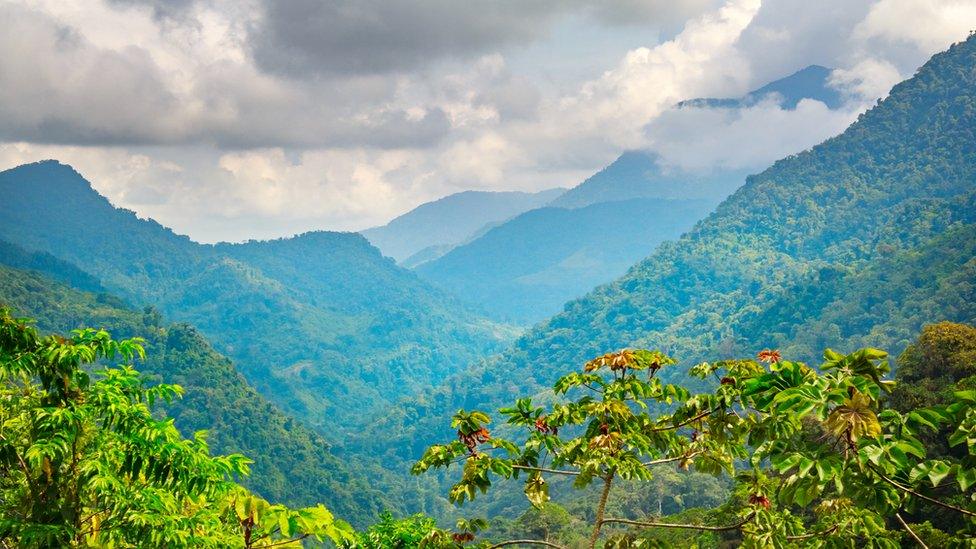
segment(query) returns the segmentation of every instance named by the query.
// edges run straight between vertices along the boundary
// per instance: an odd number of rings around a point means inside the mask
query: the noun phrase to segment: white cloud
[[[905,42],[923,52],[932,52],[944,49],[953,42],[964,39],[976,24],[976,2],[969,0],[881,0],[872,5],[865,19],[855,28],[854,35],[856,39],[867,41],[876,37],[891,43]]]
[[[658,153],[661,163],[666,167],[692,172],[707,172],[714,169],[760,171],[778,159],[807,149],[843,131],[863,110],[854,104],[845,109],[831,110],[819,101],[801,100],[794,109],[784,109],[772,99],[741,109],[707,108],[685,108],[669,111],[649,125],[647,130],[652,150]]]
[[[885,97],[893,86],[904,78],[894,65],[886,60],[871,58],[866,58],[848,69],[835,69],[831,75],[831,85],[850,96],[861,100]]]

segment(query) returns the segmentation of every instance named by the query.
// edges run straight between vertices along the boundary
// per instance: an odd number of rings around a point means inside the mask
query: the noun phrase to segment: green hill
[[[138,312],[113,296],[78,291],[38,274],[0,266],[0,304],[11,307],[16,315],[36,317],[40,330],[50,333],[64,333],[75,328],[93,326],[107,329],[116,337],[146,336],[147,359],[139,364],[140,371],[161,382],[181,384],[186,394],[165,410],[185,434],[206,428],[212,449],[219,453],[241,452],[255,459],[248,487],[273,500],[298,505],[324,502],[341,516],[361,524],[374,518],[382,509],[397,505],[369,483],[360,471],[353,470],[331,452],[330,444],[321,436],[284,414],[250,387],[229,360],[217,353],[197,330],[186,324],[165,325],[156,311],[150,308]]]

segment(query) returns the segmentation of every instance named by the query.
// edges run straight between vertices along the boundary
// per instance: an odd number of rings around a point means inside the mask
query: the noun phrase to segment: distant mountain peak
[[[34,175],[57,176],[61,178],[72,177],[76,179],[86,187],[91,188],[90,183],[72,166],[53,159],[47,159],[17,166],[0,172],[0,174],[7,175],[25,175],[30,174]]]
[[[771,98],[776,98],[782,107],[788,109],[795,109],[797,104],[804,99],[810,99],[824,103],[829,109],[838,109],[843,103],[841,92],[830,85],[830,76],[834,69],[814,64],[803,68],[787,76],[771,82],[740,97],[732,98],[699,98],[678,102],[676,108],[739,108],[751,106]]]
[[[385,255],[402,262],[420,251],[434,247],[450,247],[461,243],[487,225],[504,221],[524,212],[544,205],[566,190],[559,187],[534,193],[519,191],[479,191],[471,190],[455,193],[421,205],[382,226],[365,230],[361,233]]]

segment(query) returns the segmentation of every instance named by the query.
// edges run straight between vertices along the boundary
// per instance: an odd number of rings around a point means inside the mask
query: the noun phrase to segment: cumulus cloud
[[[173,144],[212,144],[222,148],[299,147],[378,147],[427,146],[443,137],[450,126],[443,111],[434,106],[397,103],[398,83],[393,77],[355,77],[333,82],[295,86],[260,73],[254,66],[229,58],[196,60],[194,48],[186,51],[153,51],[130,43],[119,48],[96,44],[81,29],[61,23],[56,17],[37,9],[11,4],[0,4],[0,17],[18,31],[0,34],[0,139],[55,144],[118,145]]]

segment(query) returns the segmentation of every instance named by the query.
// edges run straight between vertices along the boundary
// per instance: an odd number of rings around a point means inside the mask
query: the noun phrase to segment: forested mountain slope
[[[570,304],[565,311],[530,331],[498,359],[486,362],[449,381],[438,393],[403,404],[393,418],[404,426],[407,441],[429,440],[443,425],[427,418],[441,418],[458,408],[497,407],[515,396],[543,390],[556,378],[594,356],[627,346],[661,348],[689,363],[698,359],[750,354],[764,347],[782,347],[793,358],[814,362],[821,332],[832,345],[869,343],[898,353],[922,323],[943,320],[973,323],[973,228],[976,212],[976,36],[931,59],[913,78],[896,86],[888,97],[841,134],[806,152],[785,158],[755,177],[682,238],[665,244],[619,279]],[[420,448],[413,446],[398,453],[407,460]],[[682,375],[684,368],[672,366],[665,375]]]
[[[676,238],[744,183],[749,170],[717,167],[699,172],[668,165],[653,152],[628,151],[599,172],[554,199],[548,207],[523,213],[446,252],[437,250],[442,256],[406,260],[424,277],[447,288],[494,319],[532,325],[560,311],[562,305],[623,274],[627,268],[648,255],[664,240]],[[777,102],[783,109],[794,109],[803,98],[822,102],[833,110],[842,106],[840,93],[829,85],[830,69],[812,65],[789,76],[770,83],[739,98],[695,100],[679,104],[676,108],[743,109],[765,101]]]
[[[712,203],[702,200],[630,199],[596,204],[577,209],[547,207],[529,211],[491,230],[469,243],[456,248],[442,257],[419,266],[416,270],[421,276],[446,288],[492,317],[502,321],[532,324],[558,312],[565,303],[623,274],[629,266],[651,253],[662,241],[678,237],[711,209]]]
[[[141,220],[128,211],[115,208],[72,168],[50,161],[23,166],[0,173],[0,237],[32,252],[45,252],[85,269],[110,291],[137,305],[156,305],[167,317],[192,323],[237,364],[251,383],[274,402],[311,424],[353,431],[386,403],[420,387],[427,387],[463,365],[499,349],[512,335],[512,331],[472,314],[454,300],[383,256],[360,235],[352,233],[310,233],[296,238],[237,245],[202,246],[150,220]]]
[[[467,191],[456,193],[422,205],[394,219],[386,225],[365,230],[361,233],[385,254],[401,262],[422,250],[440,247],[449,247],[462,242],[485,225],[500,222],[521,213],[544,205],[566,190],[555,188],[533,193],[511,191],[507,192]]]
[[[255,460],[247,482],[251,488],[270,499],[295,505],[307,505],[323,501],[344,517],[359,523],[372,519],[383,509],[397,504],[368,483],[360,471],[353,470],[330,452],[330,444],[319,435],[283,413],[251,388],[230,362],[214,350],[199,332],[187,324],[165,324],[156,310],[135,311],[113,296],[78,291],[40,275],[0,265],[0,305],[12,307],[14,314],[38,319],[38,329],[50,333],[64,333],[75,328],[92,326],[109,330],[116,337],[147,337],[147,359],[138,365],[142,372],[161,382],[181,384],[186,394],[165,409],[166,413],[175,418],[177,427],[188,435],[203,428],[209,431],[208,441],[216,453],[242,452]]]

